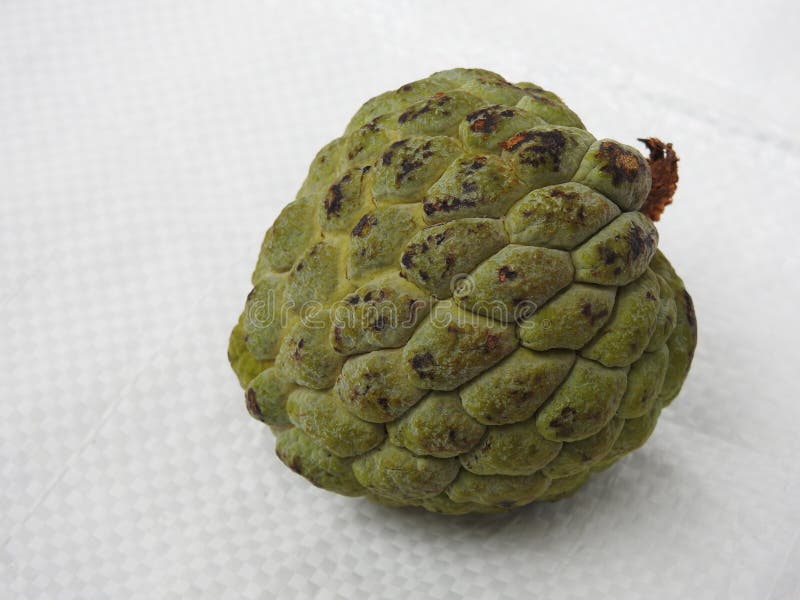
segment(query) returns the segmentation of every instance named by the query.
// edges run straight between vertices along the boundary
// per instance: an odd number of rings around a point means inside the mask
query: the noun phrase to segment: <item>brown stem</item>
[[[652,181],[651,191],[640,210],[653,221],[658,221],[666,206],[672,203],[678,180],[678,169],[677,164],[679,160],[670,143],[665,143],[657,138],[639,138],[639,141],[643,142],[650,152],[648,160],[651,169]]]

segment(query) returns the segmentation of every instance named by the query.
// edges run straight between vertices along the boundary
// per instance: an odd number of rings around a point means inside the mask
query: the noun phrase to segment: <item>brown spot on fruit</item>
[[[351,178],[351,175],[346,175],[338,182],[330,186],[327,193],[324,201],[324,205],[327,217],[330,218],[339,214],[341,209],[344,196],[341,186],[349,182]]]
[[[472,181],[464,181],[461,186],[462,190],[462,193],[466,194],[470,194],[475,192],[478,190],[478,186],[476,182]]]
[[[630,251],[631,258],[635,260],[637,258],[643,253],[648,250],[654,245],[655,241],[645,230],[637,225],[632,225],[629,229],[626,235],[627,240]]]
[[[489,333],[491,334],[487,334],[486,339],[484,343],[484,348],[486,352],[491,352],[495,350],[498,346],[500,342],[500,337],[496,335]]]
[[[358,221],[350,234],[354,237],[362,237],[368,234],[371,228],[378,224],[378,220],[374,215],[366,214]]]
[[[645,172],[646,168],[645,162],[639,155],[632,152],[613,142],[607,141],[601,142],[597,152],[597,158],[605,163],[601,170],[611,176],[613,185],[618,186],[624,181],[630,183],[634,181],[639,175]]]
[[[609,265],[614,263],[619,257],[619,256],[615,251],[604,246],[598,246],[597,250],[600,258],[605,264]]]
[[[377,332],[382,331],[386,326],[386,319],[382,316],[378,316],[375,320],[372,325],[372,329]]]
[[[398,117],[398,123],[403,124],[409,121],[416,120],[421,116],[438,108],[442,108],[450,101],[450,97],[441,92],[439,92],[420,106],[414,105],[409,108]]]
[[[607,316],[609,313],[608,309],[604,308],[598,312],[594,312],[594,308],[590,302],[584,302],[581,307],[581,314],[589,320],[590,325],[595,325],[599,321]]]
[[[686,316],[688,324],[694,329],[696,326],[696,320],[695,311],[692,298],[684,288],[683,293],[684,300],[686,308]]]
[[[263,420],[263,416],[259,406],[257,402],[257,396],[255,391],[253,388],[249,388],[246,393],[246,406],[248,411],[250,415],[256,419],[261,421]]]
[[[577,411],[574,408],[567,406],[560,411],[559,415],[550,421],[549,425],[561,435],[569,435],[572,431],[574,422],[577,415]]]
[[[561,156],[566,146],[567,139],[562,132],[557,130],[544,131],[534,130],[519,133],[500,144],[503,149],[513,152],[519,151],[519,162],[537,168],[550,163],[553,171],[558,171],[561,163]]]
[[[507,266],[502,266],[498,271],[498,281],[503,282],[517,278],[517,272],[512,269],[511,267]]]
[[[526,136],[522,133],[518,133],[501,143],[500,146],[503,149],[509,151],[513,151],[522,143],[526,140]]]
[[[417,373],[419,377],[423,379],[431,377],[430,373],[427,371],[433,366],[434,360],[432,354],[426,351],[425,353],[417,354],[412,357],[410,363],[413,370]]]
[[[466,119],[471,131],[487,135],[493,133],[497,128],[501,119],[513,117],[514,111],[510,109],[503,109],[499,106],[488,106],[475,111],[467,115]]]
[[[558,187],[551,189],[548,193],[549,196],[555,198],[561,198],[572,201],[580,199],[580,193],[573,191],[567,191]]]
[[[477,202],[473,200],[469,200],[453,196],[446,196],[433,201],[425,199],[423,208],[426,215],[431,215],[437,212],[442,212],[446,213],[465,208],[472,208],[476,206]]]

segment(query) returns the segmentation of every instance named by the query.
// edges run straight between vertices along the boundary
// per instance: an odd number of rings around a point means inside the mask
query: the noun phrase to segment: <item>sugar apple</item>
[[[596,140],[558,96],[532,83],[511,84],[497,74],[477,69],[452,69],[369,99],[357,112],[341,136],[320,149],[295,200],[284,208],[264,238],[244,309],[230,337],[228,357],[243,387],[250,415],[272,427],[279,459],[316,486],[347,496],[365,496],[385,504],[421,506],[430,511],[455,514],[502,511],[535,501],[560,499],[649,439],[661,411],[678,393],[690,366],[697,337],[691,297],[658,246],[658,234],[651,219],[640,211],[652,189],[661,202],[649,202],[647,213],[656,218],[666,202],[671,182],[653,184],[655,166],[674,167],[675,161],[650,164],[636,149],[609,139]],[[664,147],[649,139],[652,161],[658,161]]]

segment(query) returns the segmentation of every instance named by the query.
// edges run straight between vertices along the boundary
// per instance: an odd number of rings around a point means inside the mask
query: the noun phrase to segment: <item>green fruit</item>
[[[367,101],[350,121],[344,135],[325,146],[316,156],[296,199],[284,208],[264,238],[247,300],[229,340],[229,360],[246,393],[248,412],[276,432],[278,458],[317,486],[346,496],[363,496],[389,506],[415,506],[446,514],[501,512],[533,502],[558,500],[576,491],[590,477],[648,441],[662,409],[676,397],[688,372],[696,342],[696,322],[690,296],[658,246],[658,231],[641,209],[653,185],[649,163],[637,150],[611,140],[596,140],[558,96],[530,83],[511,84],[495,73],[474,69],[443,71]]]

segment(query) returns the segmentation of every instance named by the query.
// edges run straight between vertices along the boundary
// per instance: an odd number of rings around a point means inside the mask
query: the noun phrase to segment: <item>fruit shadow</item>
[[[675,493],[677,478],[681,479],[681,487],[686,486],[685,473],[677,474],[675,465],[644,449],[624,458],[608,470],[594,474],[585,485],[572,495],[556,502],[535,502],[523,507],[499,514],[446,515],[428,512],[420,508],[391,508],[363,499],[355,506],[360,518],[376,522],[393,535],[407,538],[414,542],[434,545],[445,539],[448,543],[467,544],[505,554],[513,553],[516,548],[523,548],[529,553],[534,542],[536,551],[547,551],[579,544],[584,533],[591,529],[594,535],[616,535],[625,524],[668,520],[672,506],[670,495]]]

